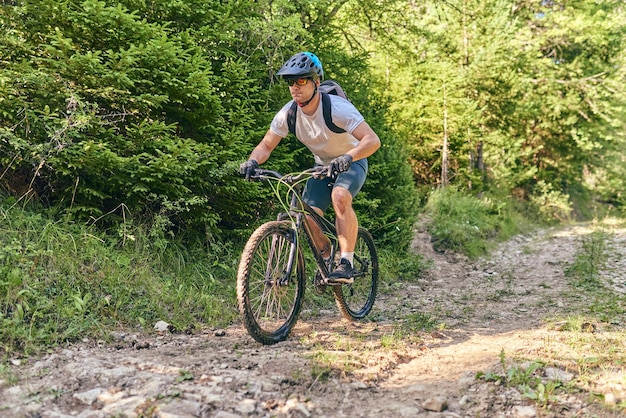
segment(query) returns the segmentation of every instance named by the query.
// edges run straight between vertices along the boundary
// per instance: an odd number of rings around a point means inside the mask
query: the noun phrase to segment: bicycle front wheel
[[[354,283],[349,285],[332,286],[335,299],[338,307],[343,317],[350,320],[363,319],[372,309],[376,296],[378,283],[379,271],[378,257],[373,238],[370,233],[365,228],[359,227],[357,240],[354,255],[353,267],[357,272],[354,278]]]
[[[296,231],[292,227],[290,222],[272,221],[262,225],[250,237],[244,249],[238,270],[237,289],[238,306],[245,328],[256,341],[267,345],[277,343],[286,339],[295,323],[301,310],[305,286],[305,269],[302,249],[297,247]],[[290,260],[293,266],[289,272]]]

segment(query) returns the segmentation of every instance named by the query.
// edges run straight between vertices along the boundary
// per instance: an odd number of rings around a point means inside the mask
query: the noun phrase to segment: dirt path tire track
[[[622,416],[586,403],[583,396],[559,400],[552,409],[540,409],[516,392],[496,383],[474,379],[477,372],[501,371],[502,352],[507,359],[532,357],[559,344],[559,331],[546,328],[545,318],[577,310],[568,299],[569,286],[563,272],[580,247],[581,237],[591,231],[586,225],[542,231],[514,238],[500,246],[490,257],[473,262],[453,254],[435,254],[426,234],[417,233],[414,248],[434,261],[427,277],[411,284],[382,284],[373,314],[377,322],[351,323],[341,319],[337,309],[313,313],[305,311],[288,341],[267,348],[253,341],[239,324],[225,330],[208,330],[194,335],[162,334],[133,335],[121,332],[110,345],[91,341],[62,348],[40,358],[25,359],[11,370],[20,381],[0,380],[0,417],[85,418],[122,417],[469,417],[513,417]],[[397,334],[402,319],[413,314],[431,315],[446,326],[432,333]],[[612,242],[623,242],[626,232],[615,230]],[[439,402],[447,406],[440,412],[426,410]],[[622,386],[612,390],[619,396],[626,396],[622,378]]]

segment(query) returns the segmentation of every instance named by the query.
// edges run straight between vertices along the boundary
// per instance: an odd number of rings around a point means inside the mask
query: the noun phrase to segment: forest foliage
[[[372,230],[380,243],[407,248],[418,203],[423,203],[433,189],[450,184],[471,194],[493,193],[503,198],[522,199],[547,217],[566,219],[574,214],[589,215],[590,201],[608,203],[620,210],[624,205],[624,66],[625,5],[623,1],[489,0],[414,1],[387,0],[295,1],[105,0],[65,1],[3,1],[0,11],[0,165],[0,185],[4,198],[41,203],[65,217],[115,230],[124,222],[147,223],[163,233],[215,241],[240,236],[274,210],[268,190],[240,179],[236,168],[262,136],[276,110],[288,99],[288,90],[273,74],[296,51],[311,50],[321,58],[328,78],[338,79],[381,138],[384,147],[371,158],[371,175],[356,203],[363,224]],[[294,171],[312,164],[311,156],[292,138],[283,142],[268,165],[283,171]]]
[[[371,157],[369,178],[355,202],[360,223],[371,230],[381,251],[381,282],[416,279],[425,263],[408,252],[418,211],[426,211],[434,246],[480,256],[493,235],[516,232],[525,222],[509,212],[517,203],[548,220],[596,216],[601,205],[622,212],[625,205],[624,70],[625,3],[621,0],[315,0],[122,0],[8,0],[0,3],[0,310],[0,354],[27,353],[65,341],[106,334],[106,329],[122,326],[144,327],[165,318],[180,330],[192,330],[196,325],[225,326],[236,317],[233,291],[238,251],[249,232],[278,210],[271,191],[262,184],[243,181],[236,171],[266,130],[275,112],[289,99],[288,89],[274,74],[292,53],[308,49],[321,57],[327,78],[337,79],[382,140],[382,147]],[[292,136],[281,143],[266,166],[286,173],[309,167],[314,159]]]

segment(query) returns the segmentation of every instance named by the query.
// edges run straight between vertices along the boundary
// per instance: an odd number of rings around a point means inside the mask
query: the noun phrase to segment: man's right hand
[[[240,165],[240,169],[239,170],[241,175],[247,180],[249,180],[252,175],[254,175],[255,171],[259,168],[259,165],[257,161],[253,159],[250,159]]]

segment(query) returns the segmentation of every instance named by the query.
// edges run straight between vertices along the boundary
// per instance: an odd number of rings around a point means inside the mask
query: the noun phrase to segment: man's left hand
[[[347,171],[350,167],[353,160],[352,155],[344,154],[332,160],[329,166],[329,175],[334,177],[340,173]]]

